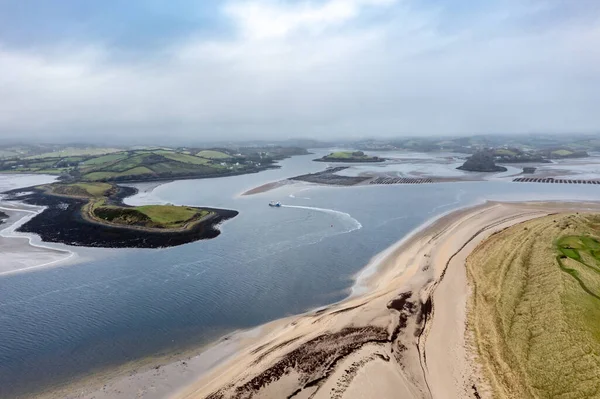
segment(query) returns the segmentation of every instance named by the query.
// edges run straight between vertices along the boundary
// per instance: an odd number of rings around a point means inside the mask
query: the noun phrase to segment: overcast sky
[[[43,140],[161,140],[207,140],[304,137],[323,138],[385,137],[407,135],[543,132],[600,132],[600,1],[596,0],[272,0],[108,0],[96,1],[0,0],[0,138]]]

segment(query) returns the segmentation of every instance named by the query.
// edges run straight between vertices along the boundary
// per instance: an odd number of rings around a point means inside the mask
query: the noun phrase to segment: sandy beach
[[[7,203],[0,202],[0,210],[9,216],[0,226],[0,252],[2,255],[2,262],[0,262],[0,276],[29,271],[45,267],[49,267],[60,264],[64,264],[68,261],[72,260],[77,256],[74,252],[67,250],[53,248],[49,246],[34,242],[34,238],[30,235],[20,233],[16,233],[17,228],[41,212],[42,208],[29,206],[15,202]]]
[[[271,323],[259,339],[247,341],[236,355],[172,397],[177,398],[279,398],[283,397],[308,398],[408,397],[412,398],[485,397],[485,385],[475,367],[473,350],[469,350],[465,336],[466,303],[469,292],[464,265],[466,257],[479,243],[495,233],[521,222],[559,212],[586,209],[599,209],[597,205],[588,203],[487,203],[476,207],[454,212],[440,218],[391,249],[380,261],[379,269],[366,278],[367,292],[315,312]]]
[[[250,331],[231,334],[207,348],[161,360],[159,367],[141,363],[126,371],[94,376],[71,387],[40,397],[99,398],[165,398],[182,399],[205,398],[358,398],[363,397],[392,398],[477,398],[486,397],[486,384],[476,366],[474,350],[469,347],[466,331],[466,307],[469,291],[465,268],[465,259],[482,241],[494,234],[518,223],[555,213],[582,210],[600,210],[599,204],[544,202],[512,203],[489,202],[477,206],[452,212],[431,221],[373,259],[358,276],[353,294],[346,300],[305,314],[277,320]]]

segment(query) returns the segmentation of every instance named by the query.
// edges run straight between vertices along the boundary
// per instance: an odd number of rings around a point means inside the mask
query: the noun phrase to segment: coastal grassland
[[[468,323],[479,361],[487,377],[494,398],[583,398],[600,397],[600,252],[600,216],[589,214],[561,214],[548,216],[519,224],[494,235],[480,245],[467,259],[467,272],[472,289],[472,294],[469,302]]]
[[[134,207],[125,207],[106,205],[100,203],[91,210],[94,219],[121,225],[163,229],[180,229],[199,221],[210,215],[210,211],[203,209],[169,205],[153,205]]]

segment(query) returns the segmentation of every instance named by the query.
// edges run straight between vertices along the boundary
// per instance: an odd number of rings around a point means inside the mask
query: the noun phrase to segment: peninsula
[[[44,241],[79,246],[123,248],[121,247],[153,248],[174,246],[202,239],[215,238],[219,233],[216,225],[237,215],[236,211],[218,209],[168,205],[127,206],[121,201],[126,197],[136,193],[137,189],[101,182],[79,182],[77,183],[56,183],[8,192],[8,200],[16,200],[35,205],[43,206],[47,208],[18,229],[18,231],[39,234]]]
[[[354,163],[369,163],[384,162],[386,159],[375,156],[370,156],[361,151],[338,151],[314,160],[318,162],[331,162]]]

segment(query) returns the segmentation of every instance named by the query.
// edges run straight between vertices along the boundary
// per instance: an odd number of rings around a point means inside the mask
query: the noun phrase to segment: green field
[[[469,326],[481,365],[495,398],[591,398],[600,396],[600,230],[600,217],[596,215],[562,215],[549,216],[519,224],[492,236],[478,247],[467,259],[467,271],[472,288],[468,314]]]
[[[105,196],[112,189],[112,185],[107,183],[75,183],[71,184],[53,184],[48,186],[54,194],[66,195],[80,197],[87,197],[92,198]]]
[[[573,152],[568,150],[562,149],[560,150],[558,150],[552,151],[552,154],[558,156],[563,156],[561,157],[572,155],[573,153]]]
[[[197,153],[196,156],[199,157],[210,159],[226,159],[231,158],[231,156],[225,153],[220,151],[210,150],[204,150]]]
[[[169,154],[163,154],[163,156],[169,159],[184,163],[188,163],[196,165],[205,165],[211,162],[207,159],[196,156],[180,153],[171,153]]]
[[[109,180],[121,177],[132,177],[148,175],[154,175],[154,172],[150,169],[146,167],[140,166],[142,167],[137,167],[121,172],[113,172],[109,171],[105,172],[95,172],[89,173],[83,176],[83,180],[88,181],[102,181]]]
[[[97,148],[93,147],[87,148],[82,148],[71,147],[65,148],[58,151],[49,152],[35,155],[23,159],[57,158],[76,156],[95,156],[117,152],[122,151],[121,149],[111,148]]]
[[[94,166],[112,163],[118,161],[127,157],[127,153],[114,153],[116,154],[111,154],[93,158],[86,161],[84,163],[85,166]]]

